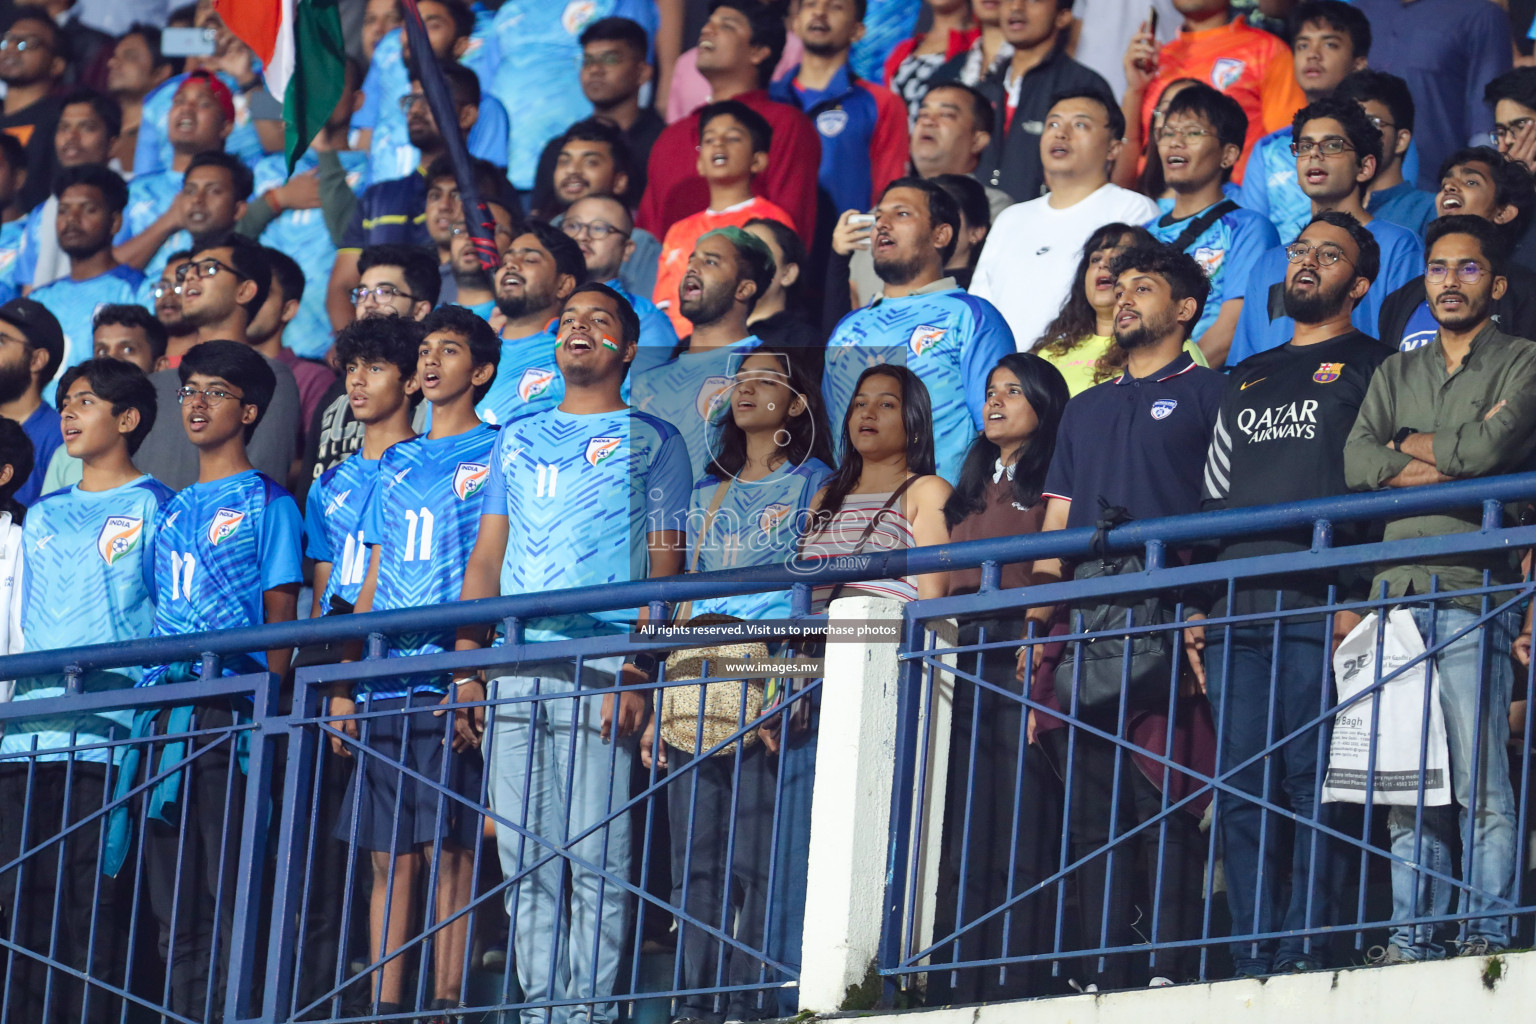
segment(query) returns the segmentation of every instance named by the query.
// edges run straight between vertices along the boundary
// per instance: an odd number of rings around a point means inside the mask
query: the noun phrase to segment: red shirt
[[[773,131],[768,168],[752,182],[755,193],[779,206],[791,216],[798,234],[808,247],[812,244],[817,211],[817,177],[820,164],[820,139],[814,126],[804,114],[785,104],[772,101],[765,90],[756,90],[734,97],[765,117]],[[636,218],[637,225],[661,239],[676,221],[708,209],[709,187],[696,170],[699,139],[698,110],[667,127],[653,146],[649,160],[647,185]]]
[[[668,231],[663,241],[659,260],[653,301],[670,319],[680,338],[691,336],[694,325],[682,315],[678,307],[678,290],[695,246],[703,234],[727,226],[743,227],[749,220],[760,218],[779,221],[794,230],[795,226],[792,216],[770,201],[755,196],[749,200],[720,211],[705,210],[677,221]]]

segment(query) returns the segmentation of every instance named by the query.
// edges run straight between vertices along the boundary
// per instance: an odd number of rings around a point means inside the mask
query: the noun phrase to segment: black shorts
[[[333,836],[367,850],[399,853],[447,839],[466,849],[474,849],[482,836],[482,798],[483,760],[479,747],[454,753],[451,747],[453,716],[434,717],[428,710],[359,719],[359,746],[349,747],[356,761]],[[438,694],[420,693],[410,698],[392,698],[358,702],[358,713],[433,707],[442,699]],[[431,783],[406,774],[398,765],[402,764]]]

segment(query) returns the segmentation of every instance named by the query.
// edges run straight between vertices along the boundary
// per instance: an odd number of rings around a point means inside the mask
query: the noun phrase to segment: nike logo
[[[393,481],[396,484],[400,484],[413,467],[407,467],[400,471],[394,476]]]
[[[1250,381],[1242,382],[1240,385],[1240,391],[1245,390],[1252,386],[1257,384],[1268,378],[1264,377]]]
[[[35,547],[35,550],[41,552],[54,538],[55,534],[48,534],[37,539]]]

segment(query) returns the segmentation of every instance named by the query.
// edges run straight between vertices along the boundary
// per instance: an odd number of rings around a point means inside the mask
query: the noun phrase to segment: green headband
[[[712,237],[719,236],[731,243],[738,251],[749,249],[761,255],[766,262],[770,275],[778,272],[771,250],[760,238],[740,227],[728,226],[708,231],[698,240],[701,242]]]

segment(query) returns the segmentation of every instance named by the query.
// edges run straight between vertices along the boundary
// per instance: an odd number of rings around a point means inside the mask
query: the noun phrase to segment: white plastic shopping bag
[[[1381,805],[1416,806],[1422,777],[1425,806],[1447,805],[1451,800],[1445,727],[1440,703],[1438,672],[1430,657],[1390,679],[1375,693],[1343,708],[1335,714],[1328,766],[1321,799],[1328,802],[1365,803],[1370,782],[1370,803]],[[1378,615],[1368,614],[1340,644],[1332,659],[1339,705],[1425,653],[1425,645],[1409,610],[1392,609],[1383,629],[1381,666],[1376,666]],[[1424,729],[1425,687],[1429,686],[1427,736]],[[1376,727],[1374,767],[1371,758],[1373,719]]]

